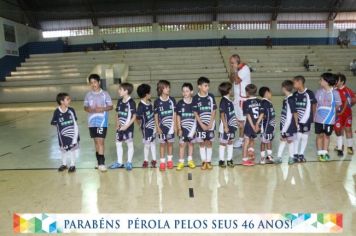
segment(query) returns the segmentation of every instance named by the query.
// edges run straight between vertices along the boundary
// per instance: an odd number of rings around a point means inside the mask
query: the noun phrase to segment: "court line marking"
[[[8,155],[13,153],[11,152],[6,152],[8,153],[1,154],[0,157],[1,157]]]
[[[23,150],[32,146],[33,145],[28,145],[21,148]]]
[[[41,143],[46,141],[46,139],[44,139],[39,141],[36,143]]]

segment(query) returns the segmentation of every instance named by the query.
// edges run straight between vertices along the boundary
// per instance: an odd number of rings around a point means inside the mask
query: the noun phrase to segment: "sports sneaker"
[[[352,147],[348,147],[347,150],[347,154],[349,155],[353,155],[354,154],[353,149]]]
[[[107,170],[106,166],[104,165],[100,165],[98,166],[98,170],[100,170],[102,172],[106,172]]]
[[[143,168],[148,168],[148,161],[144,161],[142,165]]]
[[[207,168],[207,163],[206,162],[202,162],[201,170],[202,168],[202,170],[206,170]]]
[[[156,168],[157,161],[156,160],[152,160],[151,163],[151,168]]]
[[[260,162],[260,164],[264,165],[265,163],[266,165],[266,158],[265,157],[261,157]]]
[[[179,171],[183,169],[184,169],[185,165],[184,166],[184,162],[179,162],[177,166],[176,170]]]
[[[125,166],[123,164],[116,162],[112,164],[109,166],[109,169],[115,169],[122,168]],[[99,166],[100,168],[100,165]]]
[[[265,162],[266,160],[266,164],[273,164],[274,162],[274,160],[272,156],[267,156]]]
[[[188,167],[192,169],[196,168],[196,165],[193,160],[189,160],[191,161],[188,161]]]
[[[326,161],[330,161],[330,157],[328,153],[327,152],[324,156],[324,158]]]
[[[223,168],[227,168],[226,167],[225,161],[221,160],[219,160],[219,167]]]
[[[320,162],[325,162],[326,160],[325,161],[325,156],[323,155],[318,155],[318,158]]]
[[[76,167],[74,166],[70,166],[69,170],[68,168],[68,173],[72,173],[76,171]]]
[[[337,156],[342,157],[343,157],[344,154],[342,150],[337,150]]]
[[[165,171],[166,169],[166,163],[162,162],[161,162],[159,167],[160,171]]]
[[[299,162],[304,163],[302,162],[307,162],[307,161],[304,156],[305,155],[300,155],[298,156]]]
[[[231,168],[235,167],[234,166],[233,160],[228,160],[227,162],[227,166]]]
[[[125,167],[127,171],[131,171],[133,167],[132,168],[132,163],[131,162],[127,162],[125,166]]]
[[[293,158],[292,158],[294,163],[298,163],[299,161],[299,155],[298,154],[294,154]]]
[[[293,158],[290,157],[288,161],[288,164],[291,165],[295,163],[296,163],[294,156]]]
[[[254,166],[255,164],[253,160],[249,159],[245,160],[242,162],[242,165],[247,166]]]
[[[173,161],[168,161],[167,164],[167,168],[169,169],[173,169],[174,168],[174,164]]]
[[[211,162],[207,162],[206,165],[206,166],[208,170],[212,170],[213,169],[213,165],[212,167]]]
[[[66,168],[67,170],[67,166],[65,165],[61,165],[58,169],[59,172],[61,172],[65,170]]]

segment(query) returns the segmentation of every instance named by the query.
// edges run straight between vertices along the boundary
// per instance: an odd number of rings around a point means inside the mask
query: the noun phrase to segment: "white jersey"
[[[248,84],[251,84],[251,78],[250,69],[247,65],[243,65],[241,69],[240,69],[236,72],[241,81],[239,84],[234,83],[234,97],[235,101],[238,101],[246,99],[246,93],[245,89]]]

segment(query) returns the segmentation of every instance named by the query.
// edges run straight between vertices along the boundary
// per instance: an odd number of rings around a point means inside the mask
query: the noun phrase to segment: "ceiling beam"
[[[334,20],[336,18],[338,11],[342,5],[344,1],[345,0],[335,0],[331,2],[329,10],[328,20]]]

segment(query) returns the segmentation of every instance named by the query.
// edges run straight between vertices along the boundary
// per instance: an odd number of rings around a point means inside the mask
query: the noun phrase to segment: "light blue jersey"
[[[341,106],[341,99],[339,93],[335,90],[334,89],[328,90],[322,89],[318,89],[315,95],[317,102],[317,106],[315,120],[316,123],[324,124],[329,125],[333,125],[335,124],[336,116],[336,108],[337,106]]]
[[[107,91],[100,90],[99,92],[95,92],[91,91],[86,94],[84,102],[84,107],[88,107],[93,109],[97,107],[105,107],[112,106],[112,100],[110,96]],[[103,128],[108,127],[108,115],[109,115],[107,111],[100,113],[88,113],[88,127],[96,127]]]

